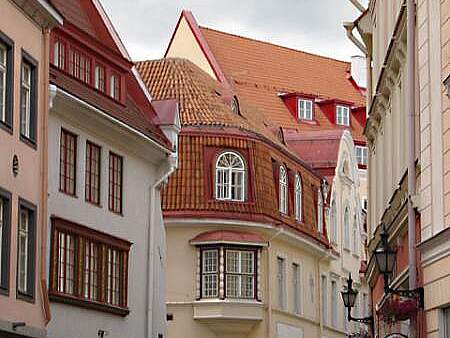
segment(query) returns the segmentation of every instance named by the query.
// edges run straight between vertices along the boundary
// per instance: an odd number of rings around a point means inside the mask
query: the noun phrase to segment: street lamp
[[[388,240],[388,235],[385,225],[380,235],[381,240],[380,245],[374,252],[375,263],[377,267],[379,272],[383,275],[384,283],[384,290],[385,294],[395,294],[403,297],[417,299],[419,302],[419,306],[423,309],[424,296],[424,292],[422,287],[417,288],[413,290],[398,290],[394,289],[389,286],[389,276],[393,273],[396,260],[396,251],[392,249],[389,245]]]
[[[347,310],[348,321],[353,321],[363,323],[369,325],[371,330],[371,337],[374,338],[374,320],[373,316],[364,317],[360,318],[354,317],[351,316],[351,310],[355,305],[356,299],[358,291],[352,288],[353,281],[350,273],[347,281],[347,286],[341,293],[342,298],[345,306]]]

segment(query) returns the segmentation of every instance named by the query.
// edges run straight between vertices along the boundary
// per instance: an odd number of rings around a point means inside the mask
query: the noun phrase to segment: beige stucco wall
[[[217,80],[216,76],[204,53],[198,43],[187,21],[184,16],[182,16],[177,29],[174,33],[172,41],[167,52],[166,57],[182,57],[188,59],[198,66],[212,77]]]
[[[43,167],[43,156],[45,147],[43,143],[43,139],[48,111],[46,107],[46,98],[48,85],[46,73],[46,66],[48,61],[45,57],[45,41],[41,28],[34,23],[9,1],[0,0],[0,31],[14,41],[14,85],[13,134],[0,128],[0,187],[12,193],[12,209],[10,259],[10,281],[9,296],[0,295],[0,320],[4,321],[17,322],[25,321],[28,327],[33,327],[39,330],[45,327],[43,310],[40,277],[41,257],[40,253],[46,210],[41,197],[47,195],[42,184],[44,176]],[[17,243],[18,202],[19,197],[37,205],[37,211],[36,274],[35,302],[31,303],[16,299]],[[20,74],[22,49],[39,62],[38,73],[39,82],[38,88],[37,137],[37,150],[19,140],[20,119]],[[14,155],[18,155],[19,163],[19,173],[17,177],[12,176],[12,160]]]
[[[212,323],[206,320],[194,319],[194,315],[204,310],[205,306],[215,307],[207,313],[216,314],[223,305],[210,305],[211,301],[207,300],[196,301],[197,255],[196,248],[188,242],[201,232],[222,229],[239,229],[260,234],[269,244],[262,249],[260,267],[261,305],[250,304],[246,301],[222,301],[212,301],[225,304],[236,317],[260,315],[262,320],[252,322],[243,320],[239,325],[248,324],[251,328],[244,337],[253,338],[276,337],[279,324],[286,326],[294,330],[303,330],[303,337],[344,337],[342,319],[338,321],[339,328],[331,328],[330,311],[328,315],[328,323],[321,324],[320,308],[321,304],[320,275],[326,276],[329,284],[333,275],[330,265],[330,257],[325,255],[315,255],[313,251],[297,240],[288,237],[282,233],[277,235],[277,229],[268,230],[266,225],[257,226],[231,225],[228,220],[226,224],[201,222],[203,224],[184,223],[166,219],[168,253],[167,254],[167,311],[174,315],[174,320],[168,322],[168,338],[187,337],[198,338],[229,337],[224,333],[225,328],[213,327]],[[294,314],[292,263],[298,264],[300,268],[301,298],[300,302],[301,314]],[[277,256],[285,259],[285,284],[284,293],[287,304],[281,309],[278,301]],[[327,306],[331,312],[330,285],[328,285]],[[343,281],[336,276],[338,291],[342,289]],[[337,295],[337,308],[341,311],[343,307],[339,295]]]

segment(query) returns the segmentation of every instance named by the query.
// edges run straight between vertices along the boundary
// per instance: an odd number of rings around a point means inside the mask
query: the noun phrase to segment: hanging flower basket
[[[396,295],[391,295],[385,302],[379,311],[379,314],[385,322],[390,322],[403,321],[407,320],[414,314],[418,311],[418,303],[416,299],[407,298]]]

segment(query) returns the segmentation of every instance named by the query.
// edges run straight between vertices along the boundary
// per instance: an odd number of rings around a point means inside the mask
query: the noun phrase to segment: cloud
[[[131,1],[115,0],[102,0],[103,4],[133,59],[137,60],[161,58],[163,55],[182,9],[188,9],[192,11],[200,25],[289,47],[336,58],[347,60],[353,55],[360,53],[346,37],[341,22],[354,20],[360,13],[350,4],[349,0],[236,0],[219,1],[203,0],[135,0]]]

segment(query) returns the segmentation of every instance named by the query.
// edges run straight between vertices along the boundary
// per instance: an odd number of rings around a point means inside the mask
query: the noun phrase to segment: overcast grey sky
[[[133,60],[154,59],[162,57],[182,9],[187,9],[191,10],[198,23],[204,26],[281,45],[343,60],[349,60],[350,56],[359,52],[346,37],[341,22],[352,21],[360,14],[348,0],[224,0],[217,1],[205,0],[101,0]]]

